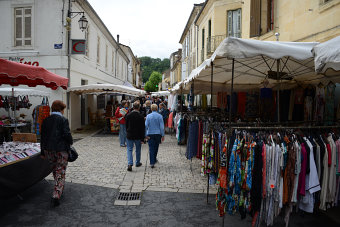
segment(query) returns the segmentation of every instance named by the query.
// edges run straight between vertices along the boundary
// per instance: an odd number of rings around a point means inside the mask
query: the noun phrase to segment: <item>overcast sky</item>
[[[154,58],[169,58],[170,54],[180,48],[179,40],[192,10],[194,3],[201,3],[205,0],[88,0],[97,13],[99,15],[114,37],[118,34],[120,35],[120,42],[131,47],[135,55],[139,57],[144,56],[150,56]]]

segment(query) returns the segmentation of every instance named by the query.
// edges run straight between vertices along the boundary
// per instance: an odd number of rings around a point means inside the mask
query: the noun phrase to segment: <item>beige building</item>
[[[310,42],[312,41],[323,42],[340,35],[340,0],[302,0],[298,1],[292,0],[279,1],[275,0],[206,0],[194,22],[197,27],[198,34],[197,41],[198,65],[211,55],[216,49],[223,39],[229,36],[244,38],[250,38],[262,40],[276,40],[275,33],[279,33],[279,41],[303,41]]]
[[[198,15],[204,3],[200,3],[202,4],[194,4],[193,8],[191,12],[188,20],[181,37],[179,42],[182,46],[182,80],[186,78],[190,75],[191,71],[197,67],[197,33],[197,27],[194,22]]]
[[[179,49],[179,50],[171,54],[170,59],[170,86],[173,87],[179,82],[181,81],[182,66],[181,61],[181,57],[182,49]]]
[[[162,81],[159,85],[159,90],[162,91],[166,91],[170,86],[170,69],[165,70],[162,74]]]

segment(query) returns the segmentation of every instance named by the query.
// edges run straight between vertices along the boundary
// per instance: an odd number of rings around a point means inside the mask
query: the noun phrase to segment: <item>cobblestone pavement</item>
[[[66,173],[66,181],[75,183],[91,185],[102,186],[117,189],[121,191],[156,191],[179,192],[206,193],[207,187],[207,176],[200,176],[200,160],[195,158],[191,161],[185,158],[185,146],[178,146],[174,136],[166,135],[165,142],[160,145],[157,162],[154,169],[150,168],[148,154],[148,144],[142,145],[142,154],[141,161],[143,165],[137,168],[134,165],[132,173],[127,171],[127,161],[126,148],[119,147],[119,139],[117,135],[108,135],[106,136],[89,136],[75,143],[74,146],[79,154],[78,160],[73,163],[69,163]],[[209,193],[213,194],[216,193],[217,186],[210,185]],[[47,179],[53,180],[52,175],[48,175]]]

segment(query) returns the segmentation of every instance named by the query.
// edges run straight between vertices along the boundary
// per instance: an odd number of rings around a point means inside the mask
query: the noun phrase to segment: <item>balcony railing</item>
[[[218,35],[216,36],[208,37],[207,40],[207,54],[212,54],[217,48],[220,44],[226,37],[226,35]]]

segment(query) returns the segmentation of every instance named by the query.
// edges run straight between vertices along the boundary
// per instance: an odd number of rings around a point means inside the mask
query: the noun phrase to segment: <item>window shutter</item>
[[[24,35],[25,41],[24,45],[26,46],[30,46],[31,44],[31,27],[32,29],[31,22],[31,8],[24,8],[24,30]]]
[[[237,15],[237,19],[236,28],[236,32],[235,37],[241,38],[241,23],[242,19],[241,14],[241,9],[239,9],[236,11]]]
[[[17,9],[15,9],[15,46],[21,46],[23,45],[22,40],[22,23],[23,9],[21,8]]]
[[[89,26],[88,26],[85,33],[85,47],[86,51],[85,49],[86,53],[86,56],[89,57],[89,35],[90,31]]]
[[[261,32],[261,15],[260,17],[261,11],[261,0],[251,0],[250,19],[250,37],[259,36]]]
[[[228,36],[232,36],[232,11],[228,11],[228,15],[227,16],[228,20],[227,27],[227,32]]]

